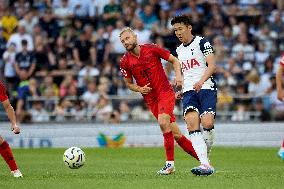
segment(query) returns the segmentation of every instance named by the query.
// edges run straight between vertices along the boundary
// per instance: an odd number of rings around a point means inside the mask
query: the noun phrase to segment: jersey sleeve
[[[213,47],[212,46],[209,41],[205,38],[202,38],[200,41],[200,49],[205,57],[207,57],[209,55],[214,53]]]
[[[132,78],[132,76],[131,72],[128,67],[127,64],[128,66],[127,62],[128,63],[126,55],[124,55],[120,61],[120,71],[121,73],[124,78]]]
[[[284,54],[283,54],[280,60],[280,64],[283,68],[284,66]]]
[[[1,81],[0,84],[0,102],[3,102],[8,99],[8,97],[6,93],[6,90],[4,85]]]
[[[166,50],[167,49],[162,48],[155,44],[151,45],[151,47],[154,53],[156,54],[161,58],[167,61],[168,61],[170,55],[170,51]]]

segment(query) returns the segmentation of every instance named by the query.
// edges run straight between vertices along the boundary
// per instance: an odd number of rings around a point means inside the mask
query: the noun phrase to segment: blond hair
[[[122,30],[119,35],[120,38],[121,36],[124,32],[129,32],[135,35],[135,33],[132,28],[128,27],[127,27],[123,29]]]

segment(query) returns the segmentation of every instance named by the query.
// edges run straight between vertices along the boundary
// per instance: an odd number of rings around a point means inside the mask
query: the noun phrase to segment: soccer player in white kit
[[[213,75],[216,69],[215,59],[213,52],[213,48],[208,40],[203,37],[192,35],[192,27],[190,23],[190,17],[183,15],[175,17],[171,20],[171,25],[173,26],[175,34],[182,43],[176,50],[179,59],[181,63],[181,67],[183,74],[183,91],[176,94],[178,99],[182,97],[184,119],[187,125],[190,139],[198,157],[201,165],[192,169],[191,172],[196,175],[210,175],[214,173],[214,169],[211,165],[208,157],[214,140],[214,124],[216,111],[217,93],[217,87],[212,75]],[[203,132],[200,127],[200,122],[203,127]]]

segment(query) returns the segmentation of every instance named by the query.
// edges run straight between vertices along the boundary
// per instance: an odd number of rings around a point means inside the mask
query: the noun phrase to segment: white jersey
[[[202,37],[198,36],[194,36],[192,40],[189,44],[186,45],[182,44],[176,49],[177,54],[180,61],[184,79],[184,83],[183,92],[194,90],[193,85],[201,79],[204,73],[207,68],[207,63],[205,58],[210,54],[213,53],[213,48],[208,40]],[[202,89],[207,89],[216,90],[216,84],[213,78],[213,76],[212,76],[207,80],[205,81],[202,87]]]

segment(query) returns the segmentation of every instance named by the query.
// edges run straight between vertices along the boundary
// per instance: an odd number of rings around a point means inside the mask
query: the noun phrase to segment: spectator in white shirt
[[[34,47],[33,43],[33,39],[31,35],[27,33],[26,32],[25,26],[19,24],[18,27],[18,32],[11,35],[7,44],[7,47],[9,47],[11,43],[14,43],[16,46],[16,52],[18,52],[22,51],[22,40],[26,40],[27,42],[27,50],[29,51],[33,51]]]

